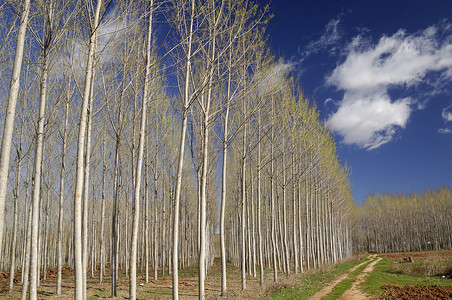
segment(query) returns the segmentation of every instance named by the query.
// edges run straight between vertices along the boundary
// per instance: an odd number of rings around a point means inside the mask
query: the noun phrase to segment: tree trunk
[[[13,290],[14,280],[14,276],[16,265],[16,247],[17,237],[18,209],[18,205],[20,193],[20,187],[21,167],[22,153],[20,144],[22,140],[23,128],[21,127],[18,150],[17,151],[17,156],[16,161],[17,159],[16,174],[16,179],[14,195],[14,209],[13,230],[13,234],[11,246],[10,263],[10,272],[9,291]]]
[[[140,199],[141,177],[144,151],[144,147],[146,127],[148,92],[150,76],[151,58],[151,44],[152,30],[153,0],[151,0],[150,5],[149,20],[146,44],[146,61],[144,82],[143,89],[142,107],[141,116],[140,133],[138,154],[138,158],[136,167],[134,195],[133,220],[132,229],[132,237],[130,259],[129,298],[129,299],[136,300],[136,275],[137,253],[138,230],[139,220]]]
[[[195,1],[191,0],[191,10],[190,27],[189,32],[186,58],[184,90],[184,105],[182,115],[183,119],[182,120],[181,134],[180,138],[178,163],[176,187],[174,205],[173,235],[173,247],[172,251],[173,269],[172,280],[173,278],[172,291],[174,300],[178,299],[178,268],[177,270],[178,262],[178,242],[179,212],[180,200],[182,181],[183,161],[185,149],[185,141],[187,128],[188,114],[190,99],[189,91],[190,85],[191,59],[191,51],[193,31]],[[201,264],[201,257],[200,262]],[[200,273],[201,275],[201,268]]]
[[[15,55],[8,99],[5,117],[0,159],[0,252],[3,248],[3,237],[4,219],[5,203],[7,190],[7,186],[11,149],[12,135],[13,133],[16,107],[20,84],[21,67],[23,58],[24,45],[30,7],[30,0],[24,0],[23,5],[23,10],[21,16],[21,21],[17,35],[17,38]]]
[[[106,174],[106,151],[105,147],[106,141],[106,133],[107,135],[106,129],[105,122],[104,124],[104,128],[102,144],[102,189],[101,196],[102,200],[101,207],[101,218],[100,239],[99,244],[100,242],[100,260],[99,279],[99,283],[102,283],[103,279],[104,267],[104,251],[105,253],[104,244],[104,229],[105,207],[105,196]]]
[[[301,225],[301,220],[299,220],[297,224],[297,222],[296,195],[296,189],[295,185],[296,181],[295,168],[294,153],[292,149],[291,153],[292,181],[292,192],[293,214],[293,238],[294,260],[294,273],[296,274],[298,273],[299,257],[298,252],[297,233],[297,229],[298,227],[301,232],[300,223]],[[294,147],[294,144],[290,146]]]
[[[74,198],[74,248],[75,270],[75,300],[82,300],[86,295],[85,284],[83,278],[82,247],[82,199],[84,172],[84,156],[88,111],[88,107],[90,96],[91,83],[93,76],[94,59],[96,39],[96,32],[98,27],[100,11],[102,0],[98,0],[97,2],[91,34],[89,44],[88,58],[86,68],[86,73],[82,106],[80,114],[80,121],[77,148],[76,180]]]
[[[261,121],[260,110],[259,108],[258,123],[258,143],[257,166],[257,201],[258,217],[257,215],[258,223],[258,234],[259,240],[258,244],[259,252],[260,280],[260,285],[262,286],[264,282],[264,269],[263,262],[262,235],[261,212],[261,140],[260,142],[261,136]]]
[[[287,203],[286,190],[286,175],[285,154],[285,140],[283,139],[282,159],[283,177],[283,186],[282,184],[283,192],[283,204],[282,202],[283,210],[283,243],[285,262],[284,261],[287,277],[290,273],[289,254],[288,244],[287,229],[287,206],[286,201]]]
[[[90,169],[91,143],[91,133],[93,114],[93,94],[94,80],[92,80],[90,89],[89,106],[87,116],[86,142],[84,175],[83,196],[83,206],[82,235],[82,252],[83,284],[83,299],[86,300],[87,280],[88,247],[88,220],[89,208],[88,204],[89,186]],[[93,65],[92,78],[94,78],[95,74],[95,69]],[[94,199],[91,200],[93,203]]]
[[[67,137],[68,120],[70,99],[70,86],[68,86],[67,91],[66,107],[65,114],[63,134],[62,149],[62,155],[60,175],[60,182],[59,205],[58,232],[57,260],[58,261],[57,272],[57,283],[56,289],[57,295],[61,295],[62,266],[63,264],[62,258],[63,252],[62,254],[63,224],[63,217],[64,209],[63,211],[64,199],[65,171],[65,165]]]
[[[223,143],[222,148],[223,152],[222,163],[222,192],[221,196],[220,219],[220,237],[221,259],[221,296],[226,296],[227,287],[226,282],[226,260],[225,237],[225,223],[224,225],[225,217],[227,189],[226,183],[227,159],[228,130],[228,123],[230,107],[229,103],[231,88],[231,66],[229,65],[228,85],[226,102],[226,108],[224,120],[223,131]]]
[[[24,281],[22,286],[21,299],[21,300],[25,300],[26,299],[29,282],[30,261],[31,253],[31,237],[32,215],[32,206],[30,205],[28,213],[28,218],[26,234],[26,250],[24,258],[25,260],[24,277]]]
[[[35,162],[34,164],[35,170],[33,190],[32,211],[33,211],[32,220],[31,251],[31,265],[30,284],[29,299],[37,299],[37,290],[39,277],[38,268],[39,263],[38,256],[38,251],[39,245],[38,241],[39,229],[39,220],[40,200],[41,184],[42,176],[41,172],[42,168],[43,150],[45,118],[45,113],[47,98],[48,57],[48,49],[46,45],[42,50],[42,64],[41,69],[40,92],[40,96],[39,117],[37,127],[36,139]],[[48,28],[48,33],[50,33],[51,28]]]
[[[273,261],[274,281],[277,282],[277,258],[276,237],[275,226],[276,228],[275,219],[275,180],[274,175],[275,177],[274,164],[274,140],[275,112],[275,108],[274,99],[271,99],[271,104],[272,108],[271,109],[272,113],[271,122],[271,152],[270,157],[271,163],[270,170],[271,198],[271,239],[272,249]]]
[[[246,220],[246,216],[245,212],[246,208],[246,153],[246,124],[245,122],[243,135],[242,156],[242,169],[241,178],[242,182],[241,183],[242,193],[241,198],[242,202],[241,206],[241,222],[242,220],[241,227],[241,266],[242,286],[242,290],[246,290],[246,241],[245,236]],[[244,108],[244,113],[246,117],[246,111]],[[245,103],[243,106],[245,107]]]
[[[118,211],[119,185],[119,176],[118,171],[119,167],[119,154],[120,138],[116,136],[115,156],[114,175],[114,197],[113,201],[112,222],[112,240],[111,245],[112,249],[111,251],[112,255],[111,256],[110,265],[112,273],[112,297],[116,297],[117,292],[116,289],[117,286],[118,268]]]

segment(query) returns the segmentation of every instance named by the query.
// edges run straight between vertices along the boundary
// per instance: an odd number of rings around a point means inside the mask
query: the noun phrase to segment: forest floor
[[[220,259],[215,259],[213,265],[209,268],[205,283],[206,299],[326,299],[452,299],[452,250],[447,251],[400,253],[370,255],[366,258],[357,256],[334,266],[330,265],[288,276],[278,273],[278,281],[273,282],[273,272],[267,268],[264,272],[265,283],[262,287],[259,282],[259,269],[256,277],[246,275],[247,290],[242,291],[241,270],[228,263],[227,283],[228,287],[227,298],[220,297],[220,279],[221,274]],[[140,273],[137,282],[137,299],[171,299],[172,276],[166,273],[163,277],[160,269],[157,280],[153,280],[153,272],[149,273],[149,282],[145,283],[144,275]],[[73,270],[65,267],[63,274],[62,295],[56,296],[56,270],[48,270],[46,280],[42,280],[38,292],[38,299],[72,299],[74,290]],[[179,272],[179,291],[180,299],[198,299],[198,272],[196,264]],[[107,268],[103,283],[99,284],[97,270],[94,278],[88,277],[88,299],[111,299],[111,281],[110,270]],[[15,273],[15,286],[12,292],[8,292],[9,273],[1,273],[0,278],[0,299],[20,299],[20,273]],[[117,289],[118,299],[128,299],[128,280],[123,273],[119,279]]]
[[[228,288],[226,297],[221,297],[221,269],[220,258],[215,258],[213,265],[208,270],[205,283],[206,299],[262,299],[273,291],[297,285],[296,275],[286,276],[281,273],[277,282],[273,282],[273,272],[269,269],[264,270],[265,285],[261,286],[259,280],[259,270],[256,264],[257,271],[256,278],[246,273],[246,290],[242,291],[241,269],[227,263],[227,284]],[[163,277],[160,269],[157,280],[153,280],[153,270],[149,274],[149,282],[145,284],[145,278],[138,268],[137,291],[137,299],[172,299],[172,276],[166,273]],[[56,295],[56,269],[48,270],[46,280],[41,280],[38,292],[38,299],[74,299],[74,274],[72,269],[66,268],[63,270],[62,287],[62,295]],[[179,273],[179,299],[198,299],[198,271],[197,264],[183,269]],[[94,271],[94,279],[88,273],[87,284],[87,299],[111,299],[111,279],[110,270],[107,268],[104,278],[104,282],[99,285],[98,271]],[[1,273],[0,278],[0,299],[20,299],[21,292],[20,273],[15,273],[15,285],[12,291],[8,293],[9,273]],[[123,272],[119,278],[117,288],[117,299],[128,299],[128,280]]]

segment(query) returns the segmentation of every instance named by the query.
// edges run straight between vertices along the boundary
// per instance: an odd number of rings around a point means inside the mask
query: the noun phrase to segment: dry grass
[[[398,262],[392,264],[390,268],[390,272],[399,274],[403,274],[413,276],[429,276],[450,274],[452,271],[452,258],[430,257],[432,258],[425,258],[421,260],[418,260],[412,263]]]

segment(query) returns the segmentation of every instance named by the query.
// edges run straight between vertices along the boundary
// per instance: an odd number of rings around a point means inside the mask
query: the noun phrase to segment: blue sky
[[[268,31],[272,48],[290,66],[308,97],[317,103],[322,118],[335,133],[340,161],[348,163],[352,170],[352,190],[356,203],[361,204],[369,193],[380,192],[403,193],[422,192],[430,188],[436,189],[442,185],[452,187],[452,1],[374,1],[347,1],[343,0],[305,1],[273,0],[271,5],[274,16],[269,25]]]

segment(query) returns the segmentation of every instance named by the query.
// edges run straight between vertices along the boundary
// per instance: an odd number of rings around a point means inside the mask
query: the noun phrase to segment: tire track
[[[360,288],[360,286],[365,280],[369,273],[373,270],[375,265],[383,258],[379,257],[372,262],[364,269],[362,273],[357,276],[357,278],[350,289],[346,290],[343,294],[339,299],[340,300],[364,300],[369,298],[364,294]]]
[[[348,275],[364,264],[369,263],[368,261],[365,261],[357,265],[352,268],[346,273],[338,277],[332,282],[327,286],[323,288],[316,293],[310,297],[309,296],[308,300],[318,300],[332,292],[332,291],[336,285],[348,277]],[[371,255],[367,257],[371,259],[372,259],[376,257],[376,255]]]

